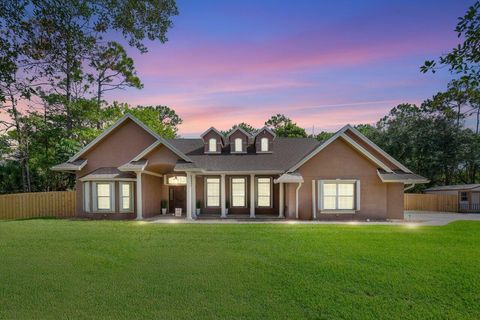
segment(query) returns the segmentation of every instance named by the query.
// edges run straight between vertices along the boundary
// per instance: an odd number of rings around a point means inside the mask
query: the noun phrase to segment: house
[[[261,216],[308,220],[313,219],[403,219],[403,195],[405,186],[428,182],[425,178],[415,174],[382,150],[350,125],[345,126],[329,139],[323,142],[308,138],[279,138],[267,126],[250,135],[239,127],[225,136],[212,127],[205,131],[199,139],[164,139],[154,132],[133,116],[127,114],[67,161],[52,168],[54,170],[75,173],[76,177],[77,204],[76,213],[79,217],[126,219],[136,218],[140,219],[160,215],[162,199],[168,201],[168,213],[181,210],[187,219],[196,219],[196,202],[200,203],[202,215],[226,218],[230,216],[255,218]]]
[[[451,185],[432,187],[425,190],[425,193],[430,194],[437,194],[454,195],[458,196],[458,204],[459,212],[480,212],[480,184],[465,184],[463,185]]]

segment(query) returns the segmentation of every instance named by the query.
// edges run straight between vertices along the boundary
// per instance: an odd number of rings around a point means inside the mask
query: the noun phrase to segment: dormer
[[[272,130],[265,126],[257,131],[254,136],[254,141],[256,153],[272,153],[273,147],[273,140],[274,140],[276,136],[274,132]]]
[[[222,149],[225,145],[225,141],[224,137],[218,130],[213,127],[211,127],[201,135],[202,140],[203,138],[204,146],[204,153],[209,154],[221,154],[222,150]]]
[[[231,130],[231,132],[227,135],[227,139],[230,146],[230,153],[235,154],[240,154],[247,153],[247,149],[250,141],[253,138],[250,134],[240,127],[239,128],[238,126]]]

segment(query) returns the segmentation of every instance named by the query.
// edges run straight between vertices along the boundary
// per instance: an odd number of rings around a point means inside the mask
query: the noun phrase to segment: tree
[[[265,125],[273,130],[277,136],[282,137],[307,137],[307,133],[306,133],[305,129],[300,127],[289,118],[282,114],[275,114],[270,119],[265,122]]]
[[[257,129],[255,128],[249,124],[244,122],[241,122],[241,123],[233,125],[231,128],[226,131],[222,131],[223,136],[227,136],[230,132],[238,127],[239,127],[245,131],[250,134],[254,134]]]

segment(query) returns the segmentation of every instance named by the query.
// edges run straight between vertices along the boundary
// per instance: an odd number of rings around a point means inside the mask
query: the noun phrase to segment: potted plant
[[[198,200],[196,202],[196,214],[197,216],[200,215],[201,207],[201,202],[202,201]]]
[[[167,211],[167,201],[165,200],[161,200],[161,211],[162,215],[166,215]]]
[[[230,204],[228,200],[226,202],[226,207],[225,214],[228,215]]]

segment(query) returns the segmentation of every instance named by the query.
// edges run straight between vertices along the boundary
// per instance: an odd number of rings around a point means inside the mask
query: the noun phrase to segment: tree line
[[[177,137],[178,127],[183,121],[172,108],[162,105],[133,107],[121,102],[108,103],[104,98],[106,92],[128,88],[142,89],[143,85],[136,72],[134,61],[121,43],[108,39],[113,35],[120,35],[128,45],[142,53],[148,52],[145,41],[167,42],[167,32],[172,26],[172,17],[179,13],[174,0],[157,1],[153,0],[94,0],[90,1],[74,0],[63,2],[52,0],[13,0],[0,2],[0,193],[64,190],[75,186],[72,175],[49,171],[50,166],[63,162],[127,112],[132,113],[165,138]],[[453,78],[444,92],[439,92],[419,105],[405,103],[397,106],[375,124],[356,125],[357,129],[413,171],[430,179],[432,185],[480,182],[480,124],[479,65],[480,5],[478,1],[459,20],[455,30],[462,41],[460,45],[438,59],[426,61],[420,72],[435,72],[441,68],[448,68]],[[313,136],[285,115],[276,114],[264,123],[282,137],[311,137],[324,141],[334,133],[322,132]],[[237,125],[251,133],[256,128],[244,122]]]

